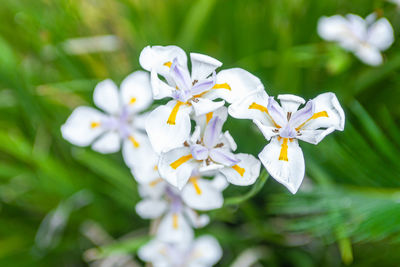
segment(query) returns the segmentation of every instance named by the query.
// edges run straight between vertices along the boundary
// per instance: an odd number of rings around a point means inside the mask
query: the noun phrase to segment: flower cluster
[[[266,93],[263,85],[258,78],[243,69],[235,68],[217,71],[223,64],[210,56],[190,53],[191,69],[189,73],[186,53],[177,46],[155,46],[144,48],[140,56],[140,64],[147,71],[137,71],[128,76],[121,84],[120,89],[110,80],[100,82],[95,88],[93,96],[95,105],[105,112],[89,107],[76,108],[61,129],[64,138],[77,146],[89,146],[101,153],[114,153],[122,149],[123,158],[139,185],[139,193],[142,199],[136,206],[136,211],[142,218],[155,220],[157,227],[155,237],[137,252],[140,258],[157,266],[212,266],[222,257],[222,251],[216,239],[210,236],[195,238],[194,229],[203,227],[209,223],[209,218],[204,212],[222,207],[224,202],[223,191],[229,184],[244,186],[254,184],[259,176],[262,163],[271,176],[284,185],[294,194],[301,185],[305,170],[303,155],[297,140],[317,144],[332,131],[344,129],[344,113],[334,93],[324,93],[307,102],[300,97],[292,95],[279,95],[280,104]],[[269,142],[258,156],[236,152],[237,146],[229,131],[223,128],[229,115],[235,118],[252,120]],[[161,105],[144,114],[154,101],[164,98],[170,99],[165,105]]]

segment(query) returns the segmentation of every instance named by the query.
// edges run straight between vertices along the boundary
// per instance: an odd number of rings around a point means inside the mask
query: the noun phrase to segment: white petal
[[[166,187],[167,189],[168,184],[165,180],[156,178],[158,179],[151,181],[147,183],[139,184],[138,187],[139,195],[143,198],[159,199],[163,197],[165,193]]]
[[[153,97],[155,99],[161,99],[167,97],[172,97],[172,94],[176,89],[160,79],[158,76],[157,72],[154,70],[152,71],[151,72],[151,85]]]
[[[163,262],[163,263],[167,264],[168,260],[168,256],[163,253],[162,253],[166,248],[166,247],[165,243],[157,239],[153,239],[138,250],[138,257],[142,260],[146,262],[151,262],[155,264]],[[168,265],[164,265],[163,267],[169,267]],[[158,266],[156,267],[160,267],[162,266]]]
[[[281,152],[281,147],[283,140],[278,141],[278,138],[273,138],[269,144],[265,147],[259,155],[259,158],[271,176],[280,183],[287,187],[289,191],[295,194],[300,186],[304,177],[305,169],[303,154],[301,149],[298,145],[297,139],[292,141],[293,142],[288,141],[288,145],[287,156],[288,161],[282,160],[278,160]]]
[[[224,175],[219,174],[215,176],[215,177],[211,182],[212,186],[216,189],[220,191],[222,191],[227,188],[229,184],[226,179]]]
[[[109,132],[108,132],[103,135],[93,143],[92,148],[94,150],[98,152],[106,154],[109,153],[114,153],[120,150],[121,143],[121,139],[118,133],[119,132],[111,131]]]
[[[225,166],[232,166],[238,163],[239,161],[235,154],[234,154],[226,148],[213,148],[215,149],[211,149],[209,154],[211,159],[215,162],[221,164]]]
[[[193,171],[199,166],[199,163],[194,160],[191,156],[191,152],[189,148],[185,147],[180,147],[161,154],[158,167],[160,175],[173,186],[177,187],[181,190],[191,176]],[[180,164],[178,163],[180,159]],[[172,163],[176,163],[175,165]]]
[[[217,75],[217,84],[223,84],[227,83],[231,90],[225,89],[212,89],[207,95],[208,98],[213,99],[221,98],[225,100],[230,103],[237,101],[243,98],[251,92],[256,91],[263,91],[264,87],[259,78],[258,78],[249,72],[243,69],[237,68],[231,68],[233,69],[221,70]]]
[[[137,214],[141,217],[145,219],[154,219],[159,217],[166,211],[168,204],[165,200],[149,199],[144,199],[137,204],[135,208]]]
[[[64,139],[75,145],[80,146],[86,146],[90,145],[93,141],[97,137],[104,132],[104,128],[101,127],[101,121],[106,118],[104,114],[97,110],[93,108],[87,107],[82,106],[75,109],[67,120],[65,124],[62,125],[61,130],[62,135]]]
[[[193,101],[191,102],[195,112],[196,116],[199,116],[204,115],[210,112],[212,112],[216,110],[224,105],[225,101],[214,101],[204,98],[197,98],[197,102]]]
[[[200,127],[203,133],[205,129],[208,122],[213,118],[217,116],[221,119],[224,124],[226,120],[228,115],[228,110],[225,106],[221,106],[221,107],[209,113],[199,116],[194,116],[193,120],[194,119],[196,123],[196,125]]]
[[[372,25],[370,27],[368,30],[368,37],[367,42],[371,45],[382,51],[386,50],[387,49],[391,46],[394,41],[394,34],[393,29],[389,21],[385,18],[381,18]]]
[[[191,127],[190,116],[189,118],[188,110],[181,107],[177,113],[175,125],[169,124],[167,122],[170,115],[173,109],[172,107],[164,105],[165,106],[160,106],[151,112],[147,118],[146,123],[146,131],[148,135],[154,150],[158,153],[166,151],[181,146],[189,138]]]
[[[328,117],[322,117],[315,119],[310,120],[302,129],[307,130],[312,130],[320,128],[329,128],[333,127],[337,130],[343,131],[345,122],[345,115],[343,110],[335,94],[330,92],[324,93],[319,95],[313,99],[314,105],[314,113],[326,111]]]
[[[194,241],[194,247],[192,253],[193,257],[192,261],[193,267],[196,266],[198,267],[203,266],[212,266],[216,264],[221,258],[223,253],[221,247],[216,239],[212,236],[208,235],[205,235],[198,238]],[[196,255],[201,255],[201,257],[199,256],[196,257]]]
[[[195,80],[202,80],[213,74],[211,73],[223,64],[219,61],[209,56],[201,54],[195,53],[190,53],[191,62],[192,66],[192,72],[191,74],[193,82]]]
[[[132,112],[138,113],[136,112],[142,111],[149,107],[153,101],[152,92],[150,81],[150,74],[146,72],[142,71],[136,71],[131,74],[125,78],[121,84],[121,96],[122,102],[125,108]]]
[[[237,145],[233,138],[229,132],[230,131],[225,131],[221,139],[224,144],[228,146],[230,150],[235,151],[237,149]]]
[[[363,62],[366,64],[373,66],[377,66],[383,63],[383,58],[380,52],[377,48],[370,46],[362,45],[355,51],[355,55]]]
[[[263,108],[267,108],[269,101],[269,97],[265,91],[258,92],[253,92],[251,93],[241,100],[236,102],[229,106],[228,111],[231,116],[235,118],[244,119],[249,119],[256,120],[260,121],[264,125],[273,127],[274,126],[269,116],[264,112],[258,109],[254,108],[250,108],[256,104],[262,106]]]
[[[201,228],[207,225],[210,221],[210,219],[208,215],[204,214],[199,214],[190,208],[188,207],[186,207],[184,211],[185,211],[185,214],[188,218],[190,222],[194,228]]]
[[[324,130],[302,130],[300,135],[297,136],[297,139],[310,143],[317,145],[325,136],[333,132],[336,129],[333,127],[331,127]]]
[[[217,209],[222,207],[224,199],[222,193],[213,186],[210,180],[203,179],[199,178],[191,178],[182,190],[182,195],[181,193],[182,198],[186,205],[194,209],[203,211]]]
[[[244,154],[242,153],[234,155],[241,161],[234,166],[221,169],[220,172],[225,175],[225,176],[230,183],[241,186],[251,185],[256,181],[259,176],[261,164],[260,161],[253,156],[249,154]]]
[[[93,96],[93,100],[96,106],[109,114],[111,114],[115,115],[119,113],[121,109],[120,101],[119,92],[117,87],[113,81],[109,79],[107,79],[97,84],[94,90]]]
[[[276,127],[272,126],[267,126],[263,124],[259,121],[257,120],[253,120],[253,121],[258,127],[266,139],[267,140],[269,141],[272,137],[278,135],[279,133],[280,132],[276,132]]]
[[[132,124],[131,122],[132,128],[140,130],[145,131],[145,122],[147,118],[151,112],[149,112],[151,111],[139,114],[135,114],[132,120]]]
[[[174,214],[169,212],[161,221],[157,232],[157,236],[161,241],[177,244],[189,244],[193,239],[194,235],[193,230],[182,213],[178,213]]]
[[[290,112],[294,113],[295,112],[296,112],[299,106],[303,104],[305,104],[305,100],[302,98],[301,97],[289,94],[285,94],[281,95],[278,95],[277,97],[280,101],[282,107],[285,112],[285,113]]]
[[[187,57],[184,51],[180,48],[176,46],[170,46],[151,46],[153,47],[148,46],[143,49],[140,55],[139,60],[141,66],[145,69],[149,71],[154,70],[158,73],[164,76],[169,73],[169,67],[163,64],[169,62],[173,62],[176,57],[178,61],[182,66],[187,66]]]

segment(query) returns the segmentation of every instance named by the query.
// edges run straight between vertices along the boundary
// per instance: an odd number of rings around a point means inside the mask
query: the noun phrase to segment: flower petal
[[[121,108],[120,101],[119,92],[117,87],[113,81],[108,79],[97,84],[94,90],[93,96],[93,100],[96,106],[109,114],[115,115],[120,113]]]
[[[342,16],[338,15],[334,15],[336,16],[326,17],[324,16],[319,19],[318,24],[318,28],[317,30],[319,35],[324,39],[330,41],[339,41],[346,37],[347,34],[349,30],[349,24],[347,20]]]
[[[355,51],[355,55],[363,62],[366,64],[373,66],[377,66],[383,63],[383,58],[379,50],[376,48],[375,47],[362,45]]]
[[[193,258],[191,259],[192,266],[213,266],[222,258],[223,252],[221,247],[218,242],[213,236],[209,235],[204,235],[197,238],[194,242],[193,249],[191,254]],[[195,255],[203,255],[200,257]]]
[[[158,153],[167,151],[176,147],[182,146],[182,145],[189,137],[191,128],[191,124],[189,114],[189,110],[185,109],[182,107],[177,111],[176,115],[175,124],[168,124],[167,122],[170,116],[173,111],[172,107],[164,105],[165,106],[160,106],[151,112],[146,120],[146,131],[148,135],[154,150]]]
[[[215,110],[210,112],[203,115],[198,116],[194,116],[193,120],[194,119],[196,123],[196,126],[198,126],[201,128],[203,135],[205,130],[207,124],[208,124],[211,119],[217,116],[222,120],[224,124],[226,120],[228,115],[228,110],[225,106],[221,106],[221,107]]]
[[[303,141],[313,144],[317,144],[327,135],[333,132],[336,129],[333,127],[332,127],[322,130],[302,130],[300,136],[299,134],[296,138]]]
[[[205,160],[208,156],[208,149],[201,145],[195,144],[190,146],[191,154],[193,155],[194,159],[199,160]]]
[[[168,213],[161,221],[157,233],[157,238],[162,241],[170,243],[183,245],[188,244],[193,240],[194,235],[193,230],[182,213]]]
[[[191,153],[190,149],[186,147],[180,147],[161,154],[160,156],[158,168],[161,176],[163,178],[171,184],[181,190],[191,176],[193,171],[194,170],[199,167],[199,163],[194,160]]]
[[[221,138],[222,143],[228,147],[231,151],[235,151],[237,149],[237,145],[233,138],[229,132],[230,131],[225,131],[222,137]]]
[[[209,56],[201,54],[195,53],[190,53],[191,62],[192,66],[192,71],[191,75],[192,77],[192,81],[197,80],[199,81],[204,79],[211,75],[218,67],[222,66],[221,62]]]
[[[93,108],[89,107],[82,106],[75,109],[67,120],[66,123],[62,125],[61,130],[62,135],[64,139],[75,145],[80,146],[87,146],[91,144],[94,140],[106,130],[102,127],[101,123],[106,117],[103,113]]]
[[[287,187],[291,193],[295,194],[300,186],[304,177],[305,169],[303,154],[301,149],[298,145],[297,139],[291,142],[287,142],[287,152],[286,150],[287,161],[279,159],[282,153],[283,147],[283,140],[279,141],[277,138],[273,138],[270,143],[266,146],[258,156],[264,166],[272,177],[280,183]]]
[[[224,200],[221,191],[216,189],[212,184],[210,180],[203,179],[195,177],[191,177],[188,182],[182,190],[182,194],[181,195],[183,200],[187,206],[196,210],[201,210],[203,211],[217,209],[222,207]]]
[[[174,81],[179,90],[185,91],[189,91],[192,86],[192,83],[189,72],[188,72],[187,68],[180,65],[177,59],[174,59],[170,69],[170,75]]]
[[[301,97],[289,94],[281,94],[283,95],[278,95],[277,97],[280,101],[282,108],[283,109],[285,113],[292,112],[290,113],[295,113],[300,105],[304,104],[305,102],[306,101],[302,98]]]
[[[165,264],[169,259],[168,255],[162,253],[167,247],[165,243],[157,239],[154,239],[149,242],[143,246],[139,248],[138,253],[138,257],[142,260],[146,262],[150,262],[153,263],[153,266],[158,267],[167,267]]]
[[[211,148],[212,148],[220,141],[221,133],[222,133],[223,121],[217,116],[210,120],[205,129],[204,134],[203,140],[206,147]]]
[[[236,164],[240,161],[236,156],[236,155],[232,153],[228,150],[224,148],[213,148],[215,149],[211,149],[209,153],[210,157],[212,160],[225,166],[232,166]]]
[[[161,179],[157,179],[147,183],[139,184],[138,187],[139,194],[142,198],[161,199],[165,194],[166,189],[169,185],[168,184],[165,180]]]
[[[204,214],[199,215],[199,214],[190,208],[188,207],[184,208],[185,214],[194,228],[201,228],[207,225],[210,221],[210,219],[208,215]]]
[[[267,126],[263,124],[259,121],[257,120],[253,120],[253,124],[254,122],[258,127],[262,133],[265,138],[265,139],[269,141],[273,136],[276,136],[280,133],[276,131],[276,127],[274,126]]]
[[[121,97],[124,107],[128,109],[132,114],[132,112],[136,113],[144,110],[150,106],[153,101],[152,92],[150,81],[150,77],[149,73],[142,71],[136,71],[131,74],[124,79],[121,84]]]
[[[114,153],[120,150],[121,143],[121,139],[119,134],[115,131],[111,131],[109,132],[108,132],[103,135],[93,143],[92,148],[94,150],[101,153],[105,154],[110,153]]]
[[[256,181],[259,176],[261,164],[259,160],[254,157],[253,155],[241,153],[234,155],[241,161],[234,166],[225,168],[220,170],[223,175],[225,176],[229,183],[241,186],[251,185]]]
[[[385,18],[381,18],[372,25],[370,27],[368,30],[368,36],[367,41],[368,43],[381,51],[383,51],[387,49],[391,46],[394,41],[394,34],[393,29],[389,21]]]
[[[180,48],[176,46],[170,46],[148,46],[144,48],[141,52],[139,59],[140,65],[146,70],[150,71],[155,70],[155,72],[160,74],[164,76],[168,75],[170,70],[168,66],[167,62],[171,62],[176,58],[182,66],[187,66],[187,57],[184,51]]]
[[[167,97],[172,97],[173,93],[176,89],[163,81],[160,80],[156,71],[154,70],[152,71],[151,72],[151,85],[153,98],[157,100],[157,99],[161,99]]]
[[[287,123],[287,116],[285,112],[284,112],[282,108],[278,103],[273,97],[269,97],[269,102],[267,107],[268,111],[269,114],[275,123],[281,127],[284,127]]]
[[[154,219],[159,217],[167,210],[168,204],[165,200],[153,199],[144,199],[137,204],[135,208],[136,212],[141,218],[148,219]]]
[[[197,95],[201,94],[206,91],[211,89],[215,84],[216,83],[215,72],[214,72],[212,77],[208,78],[209,79],[204,79],[197,82],[193,85],[190,91],[191,95]]]
[[[223,101],[214,101],[204,98],[197,98],[197,100],[195,101],[191,101],[191,103],[194,109],[196,116],[199,116],[204,115],[210,112],[212,112],[224,106],[225,102]]]
[[[300,125],[304,123],[311,118],[314,114],[315,113],[314,108],[314,104],[312,100],[311,100],[307,102],[307,103],[303,108],[292,114],[289,122],[290,126],[296,128],[300,126]]]
[[[228,187],[229,183],[228,184],[227,180],[224,175],[218,174],[217,174],[213,180],[212,178],[211,184],[216,190],[221,191],[222,191]]]
[[[206,96],[210,99],[214,99],[221,98],[225,100],[229,103],[232,103],[241,99],[253,91],[263,91],[264,87],[259,78],[253,75],[249,72],[243,69],[236,68],[229,69],[220,71],[217,75],[217,79],[216,83],[220,85],[225,85],[220,88],[215,89],[211,90]]]

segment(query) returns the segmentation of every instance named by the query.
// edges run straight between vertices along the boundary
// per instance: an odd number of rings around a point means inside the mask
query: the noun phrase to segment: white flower
[[[279,95],[278,98],[281,102],[281,106],[275,101],[273,97],[270,97],[263,91],[250,94],[242,100],[229,106],[229,114],[235,118],[250,119],[257,125],[267,140],[271,140],[269,144],[265,147],[259,155],[261,161],[271,176],[284,185],[294,194],[300,186],[303,179],[305,170],[303,154],[301,149],[298,144],[298,140],[306,141],[313,144],[317,144],[327,135],[335,130],[344,130],[345,115],[334,93],[324,93],[307,102],[304,107],[298,110],[299,106],[305,103],[305,100],[297,96],[291,95]]]
[[[386,18],[382,18],[376,21],[376,14],[371,14],[365,19],[353,14],[349,14],[345,17],[338,15],[330,17],[321,17],[318,23],[318,33],[325,40],[338,42],[343,48],[354,53],[360,60],[369,65],[375,66],[381,64],[383,60],[381,52],[387,50],[392,44],[394,40],[394,35],[392,26]]]
[[[181,145],[189,137],[191,128],[190,115],[193,111],[197,116],[206,114],[213,111],[224,105],[225,101],[232,102],[252,90],[263,87],[259,79],[246,71],[239,68],[224,70],[216,74],[215,70],[223,64],[210,56],[194,53],[190,54],[192,69],[190,74],[187,65],[187,58],[185,52],[180,48],[176,46],[148,46],[143,49],[140,56],[140,63],[143,68],[151,72],[151,81],[154,99],[173,98],[168,103],[155,109],[149,116],[146,122],[146,130],[153,146],[157,153],[164,152]],[[224,101],[213,101],[219,98],[226,100]],[[159,74],[163,77],[165,81],[160,79]]]
[[[197,118],[198,124],[190,139],[184,142],[184,146],[173,149],[165,153],[161,153],[158,168],[161,176],[171,184],[181,189],[184,187],[190,177],[199,173],[205,174],[219,172],[223,174],[230,183],[238,185],[250,185],[258,178],[261,164],[256,158],[251,155],[245,154],[233,154],[232,151],[236,148],[236,144],[228,131],[222,133],[222,127],[227,117],[227,109],[223,107],[214,112],[208,113],[201,118]]]
[[[139,249],[138,254],[139,258],[147,262],[151,262],[154,267],[208,267],[212,266],[218,262],[222,256],[222,250],[217,240],[213,237],[209,235],[205,235],[200,237],[188,244],[173,244],[162,241],[156,238],[151,241]]]
[[[142,115],[138,113],[149,107],[153,101],[152,96],[149,74],[143,71],[136,71],[125,78],[121,85],[120,92],[114,83],[110,80],[106,80],[98,83],[94,91],[93,98],[96,106],[104,111],[105,113],[93,108],[84,106],[79,107],[74,110],[66,122],[61,128],[62,136],[71,143],[80,146],[87,146],[92,144],[92,149],[101,153],[113,153],[119,151],[122,143],[124,158],[128,166],[140,159],[140,152],[150,145],[144,131],[144,122],[146,114]]]
[[[390,2],[397,5],[399,8],[400,6],[400,0],[387,0]]]

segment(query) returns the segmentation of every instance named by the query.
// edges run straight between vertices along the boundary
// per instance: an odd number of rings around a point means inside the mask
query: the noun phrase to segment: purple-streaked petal
[[[210,120],[205,129],[204,136],[204,143],[206,147],[210,148],[214,147],[217,143],[219,139],[221,132],[222,132],[223,120],[217,116]]]
[[[273,97],[269,97],[268,106],[267,105],[268,112],[271,117],[275,123],[281,127],[284,127],[287,123],[287,117],[280,105],[275,100]]]
[[[208,149],[201,145],[195,144],[191,146],[190,145],[191,152],[193,157],[197,160],[205,160],[208,156]]]
[[[202,93],[212,88],[216,83],[216,74],[217,73],[213,72],[213,76],[208,79],[201,80],[195,83],[192,88],[191,90],[191,94],[193,95],[197,95]]]
[[[188,91],[191,87],[191,79],[188,70],[179,65],[177,59],[173,59],[173,63],[171,66],[170,74],[171,76],[174,80],[179,90]]]
[[[210,150],[209,154],[210,154],[211,159],[216,162],[222,164],[226,166],[232,166],[240,162],[240,161],[234,154],[227,150],[222,148],[215,148],[211,150]]]
[[[290,119],[289,123],[291,127],[296,128],[307,121],[307,120],[313,116],[314,112],[314,102],[311,100],[307,102],[307,103],[304,107],[293,114],[292,115]]]

